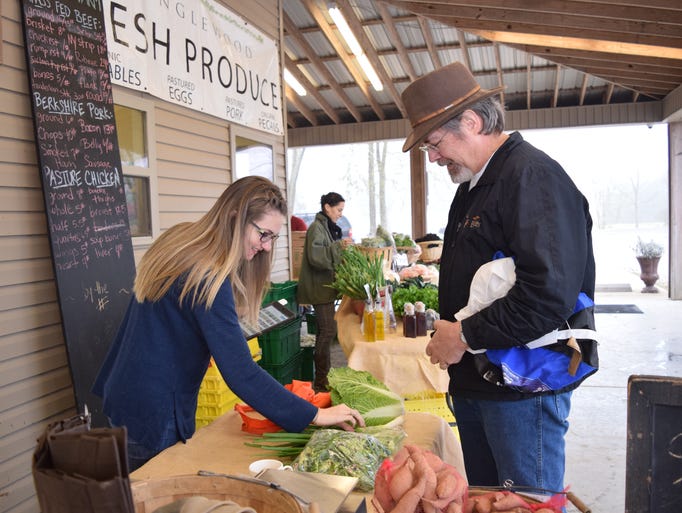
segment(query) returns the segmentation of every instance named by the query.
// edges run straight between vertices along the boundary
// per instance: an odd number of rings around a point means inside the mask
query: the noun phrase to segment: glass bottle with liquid
[[[427,333],[426,328],[426,310],[425,305],[422,301],[418,301],[414,304],[415,308],[416,336],[426,336]]]
[[[365,302],[365,308],[363,314],[363,328],[364,340],[368,342],[372,342],[376,341],[375,328],[375,319],[373,307],[372,303],[368,298]]]
[[[374,306],[374,318],[375,340],[380,341],[385,339],[384,331],[385,329],[385,317],[381,299],[379,292],[377,291],[376,299]]]
[[[387,324],[389,333],[395,333],[397,329],[397,323],[395,314],[392,303],[392,291],[391,287],[387,285],[385,288],[385,300],[384,319],[385,327]]]
[[[416,338],[416,323],[415,308],[412,303],[408,302],[404,304],[403,325],[403,336],[407,338]]]

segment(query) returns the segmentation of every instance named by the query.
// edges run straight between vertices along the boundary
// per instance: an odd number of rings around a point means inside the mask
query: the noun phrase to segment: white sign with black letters
[[[104,9],[111,82],[124,87],[142,91],[170,102],[219,117],[226,120],[277,135],[283,134],[283,120],[279,63],[279,53],[276,42],[219,3],[209,0],[162,0],[151,2],[143,0],[104,0]]]

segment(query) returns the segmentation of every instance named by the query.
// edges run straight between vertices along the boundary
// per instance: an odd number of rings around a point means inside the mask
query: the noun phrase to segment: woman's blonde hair
[[[246,227],[269,212],[278,212],[286,218],[287,206],[279,188],[268,179],[256,176],[249,176],[236,181],[227,188],[209,211],[197,221],[178,224],[164,232],[150,247],[140,261],[134,285],[134,290],[137,301],[158,301],[178,278],[183,278],[180,302],[189,297],[192,307],[200,303],[210,309],[224,280],[230,278],[237,311],[240,316],[254,322],[257,318],[264,291],[269,281],[274,252],[259,251],[250,262],[244,258],[244,240]]]

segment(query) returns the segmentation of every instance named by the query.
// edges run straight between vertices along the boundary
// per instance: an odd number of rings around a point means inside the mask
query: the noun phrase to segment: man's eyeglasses
[[[280,235],[264,229],[258,226],[255,222],[251,221],[251,223],[256,229],[260,237],[260,241],[263,243],[274,242]]]
[[[426,142],[422,144],[418,147],[422,152],[427,153],[431,151],[436,152],[440,151],[438,147],[448,133],[446,130],[444,133],[438,141],[434,144],[433,144]]]

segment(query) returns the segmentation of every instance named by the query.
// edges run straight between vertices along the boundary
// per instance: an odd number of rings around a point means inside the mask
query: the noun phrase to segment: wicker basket
[[[376,257],[383,255],[383,268],[384,272],[391,270],[392,260],[392,253],[393,249],[391,246],[378,248],[374,247],[370,247],[358,245],[357,244],[356,248],[371,258]]]
[[[422,262],[429,263],[439,261],[442,253],[443,241],[438,240],[434,240],[430,241],[418,242],[418,243],[422,249],[421,257],[420,258]]]
[[[135,513],[151,513],[156,509],[182,498],[197,496],[220,500],[231,500],[242,506],[254,508],[258,513],[304,513],[300,503],[289,493],[269,487],[267,483],[259,483],[228,476],[206,476],[189,475],[155,479],[133,482],[131,486],[135,509]]]

